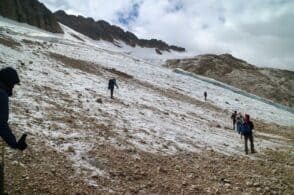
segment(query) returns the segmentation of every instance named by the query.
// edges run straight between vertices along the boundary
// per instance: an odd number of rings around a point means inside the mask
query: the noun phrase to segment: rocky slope
[[[148,40],[144,39],[140,39],[134,34],[128,31],[125,31],[119,27],[114,25],[111,25],[107,22],[102,20],[96,21],[91,18],[86,18],[82,16],[67,15],[64,11],[58,11],[54,13],[54,14],[57,19],[62,23],[67,26],[95,40],[100,40],[100,39],[112,42],[115,42],[115,40],[120,40],[133,47],[137,45],[143,47],[151,48],[155,48],[157,53],[160,54],[160,51],[167,51],[171,50],[183,52],[185,48],[178,47],[176,46],[170,45],[160,40],[154,39]]]
[[[55,18],[53,14],[41,3],[37,0],[1,0],[0,3],[0,15],[15,20],[19,22],[26,23],[51,32],[56,33],[63,33],[62,29],[61,28]]]
[[[182,59],[168,60],[165,65],[171,68],[178,68],[214,79],[228,84],[244,90],[250,93],[269,99],[273,101],[293,108],[294,104],[294,72],[283,70],[267,68],[259,68],[244,61],[236,58],[229,54],[216,55],[210,54],[205,55],[199,55],[194,58]]]

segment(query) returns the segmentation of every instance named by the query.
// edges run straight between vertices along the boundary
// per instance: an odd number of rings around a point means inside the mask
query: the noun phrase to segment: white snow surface
[[[4,35],[22,44],[20,48],[13,49],[0,44],[0,68],[10,66],[17,68],[20,74],[22,84],[16,87],[14,96],[10,104],[15,105],[19,104],[24,108],[29,110],[29,117],[25,117],[21,114],[12,112],[10,116],[10,123],[18,125],[32,136],[37,136],[45,140],[47,145],[69,156],[77,170],[90,170],[92,174],[108,176],[105,172],[92,164],[88,153],[100,144],[111,144],[120,149],[132,147],[151,153],[160,153],[164,155],[174,154],[178,152],[197,152],[210,149],[229,155],[243,155],[243,142],[235,131],[229,130],[232,125],[228,115],[205,106],[206,104],[230,111],[237,110],[243,113],[249,113],[253,121],[259,119],[269,123],[274,123],[287,126],[294,126],[294,114],[216,86],[187,76],[176,74],[170,69],[160,66],[156,60],[162,60],[174,56],[170,53],[156,59],[153,49],[137,48],[131,48],[121,43],[121,48],[104,41],[95,41],[80,34],[63,25],[65,34],[57,34],[49,33],[31,26],[0,18],[0,36]],[[72,58],[95,63],[97,67],[112,68],[133,76],[134,80],[118,79],[119,90],[115,90],[115,100],[110,100],[107,86],[109,78],[85,72],[66,66],[62,63],[51,58],[46,54],[50,52],[61,54]],[[57,117],[74,116],[82,113],[89,121],[76,121],[83,129],[71,127],[61,120],[51,121],[47,119],[50,108],[54,107],[53,102],[67,109],[53,114]],[[257,150],[261,152],[266,148],[286,147],[280,142],[256,138],[255,143]],[[90,122],[103,124],[118,135],[107,140],[99,135],[100,130],[92,127]],[[48,48],[27,45],[21,42],[22,38],[52,45]],[[178,92],[184,99],[164,95],[162,91],[169,93]],[[62,97],[71,100],[75,106],[70,108]],[[54,93],[40,90],[39,87],[47,87],[56,92]],[[208,102],[204,102],[203,97],[204,90],[208,92]],[[185,100],[185,96],[199,103],[193,104]],[[96,102],[96,97],[102,97],[102,104]],[[75,152],[68,152],[69,147],[73,148]],[[137,80],[148,85],[142,85],[136,82]],[[72,34],[79,37],[85,41],[75,38]],[[24,62],[25,66],[20,65],[20,61]]]

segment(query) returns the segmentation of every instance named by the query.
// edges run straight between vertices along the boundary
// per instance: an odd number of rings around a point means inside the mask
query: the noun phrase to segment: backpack
[[[108,89],[113,89],[115,85],[116,86],[117,86],[116,81],[116,79],[110,79],[108,83]]]
[[[251,133],[252,132],[252,128],[250,122],[244,122],[242,125],[241,130],[241,134],[246,135]]]

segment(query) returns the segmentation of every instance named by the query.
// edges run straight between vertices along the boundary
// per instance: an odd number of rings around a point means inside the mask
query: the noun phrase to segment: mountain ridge
[[[1,0],[0,5],[0,15],[7,18],[20,22],[29,24],[50,32],[55,33],[64,33],[58,22],[60,22],[65,25],[84,35],[85,35],[95,40],[103,40],[111,42],[119,47],[118,41],[122,41],[128,45],[132,47],[138,46],[143,47],[150,48],[154,48],[156,53],[160,55],[162,54],[162,51],[166,51],[170,52],[170,50],[181,52],[185,52],[185,48],[173,45],[169,45],[165,42],[161,40],[155,39],[140,39],[133,33],[128,31],[124,31],[121,27],[114,25],[109,24],[107,21],[101,20],[96,21],[92,18],[87,18],[80,16],[68,15],[65,11],[61,10],[57,11],[53,13],[42,3],[37,0]]]
[[[173,45],[169,45],[163,41],[155,39],[149,39],[151,40],[144,39],[140,39],[133,33],[128,31],[124,31],[123,29],[118,26],[109,24],[107,21],[101,20],[96,21],[92,18],[86,18],[82,16],[68,15],[64,10],[59,10],[54,13],[55,17],[63,24],[95,40],[100,40],[100,39],[115,43],[115,40],[120,40],[124,42],[128,45],[133,47],[138,46],[150,48],[155,48],[157,53],[160,54],[162,53],[159,51],[168,51],[172,50],[180,52],[184,52],[185,48],[180,47]]]

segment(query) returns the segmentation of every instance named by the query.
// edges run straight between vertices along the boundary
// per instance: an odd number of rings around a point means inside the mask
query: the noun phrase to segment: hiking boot
[[[254,150],[251,151],[252,154],[256,153],[258,153]]]

